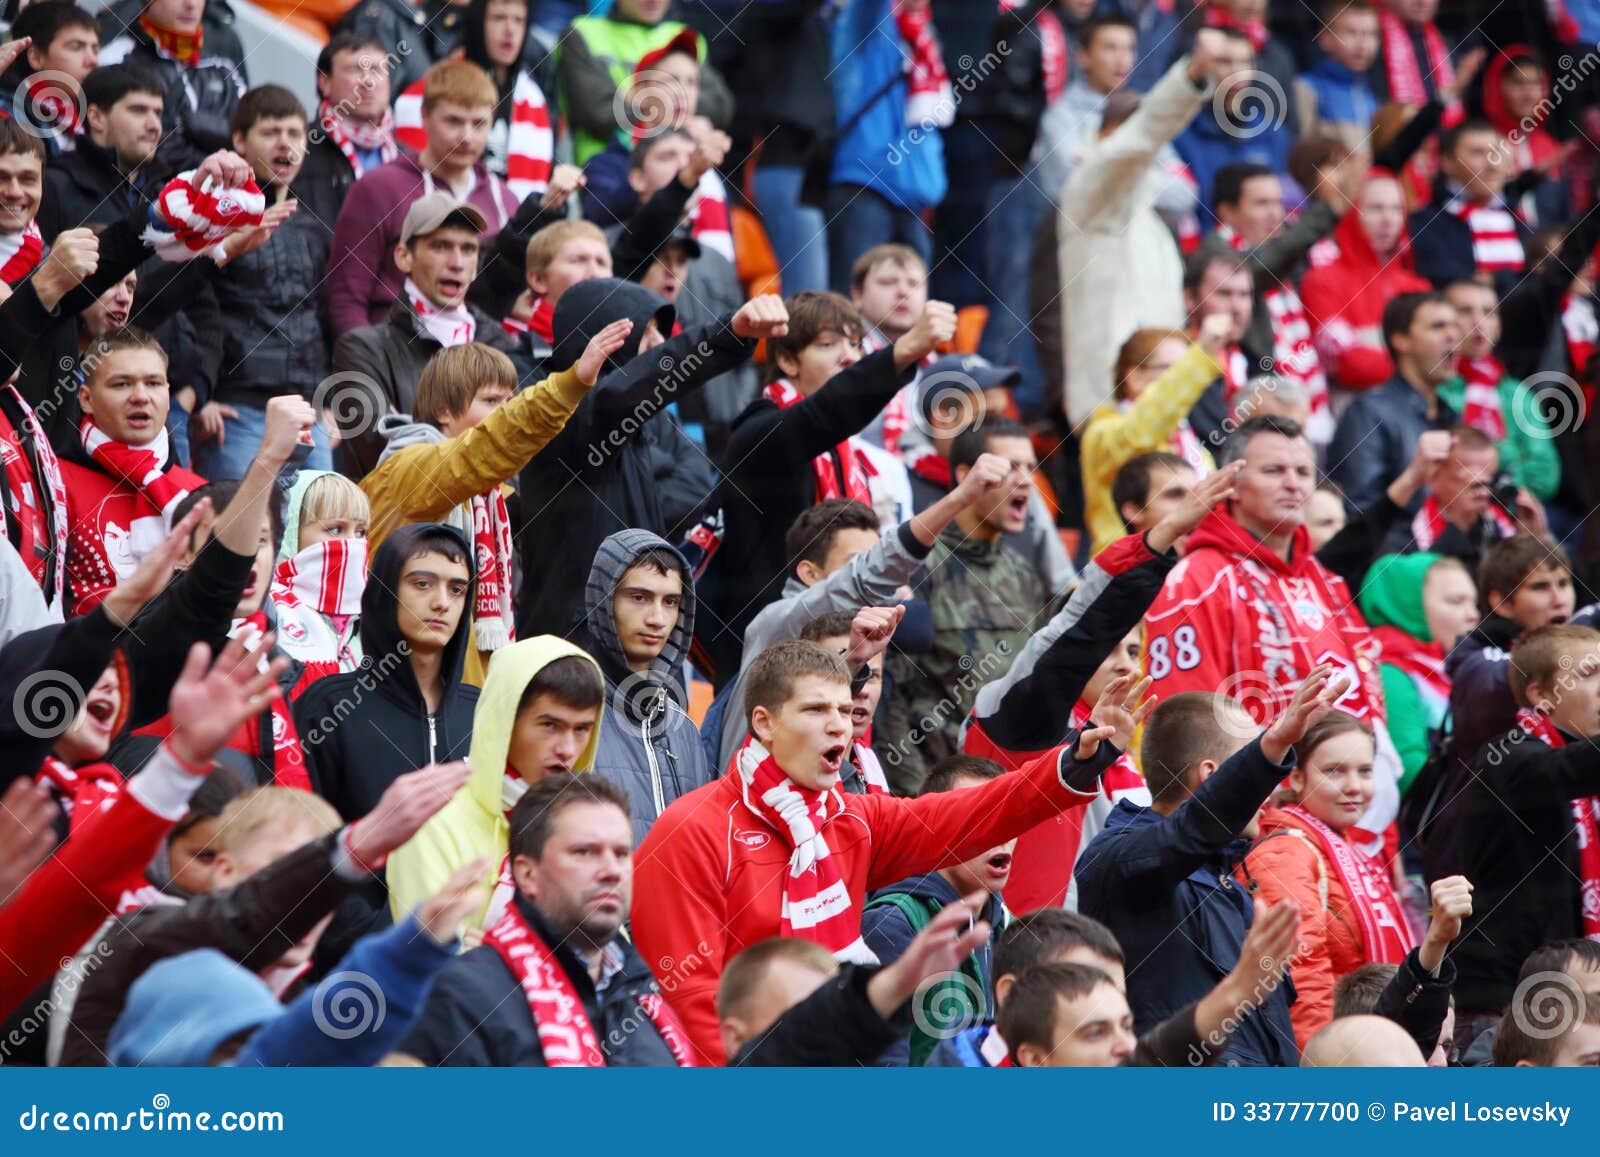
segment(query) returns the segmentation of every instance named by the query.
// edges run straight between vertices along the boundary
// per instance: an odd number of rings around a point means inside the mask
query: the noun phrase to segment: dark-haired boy
[[[422,1013],[399,1050],[429,1066],[661,1067],[692,1064],[686,1037],[650,970],[621,931],[630,909],[634,871],[627,796],[616,785],[593,775],[548,778],[529,788],[509,813],[508,904],[503,914],[485,930],[483,942],[439,973]]]
[[[503,915],[515,889],[509,870],[507,813],[529,788],[552,776],[593,769],[603,715],[605,680],[594,659],[571,642],[552,636],[539,636],[514,643],[497,651],[472,715],[469,757],[473,772],[465,788],[389,862],[387,873],[391,911],[398,919],[465,864],[481,860],[485,866],[480,905],[470,922],[472,927],[487,927]]]
[[[316,57],[316,83],[319,100],[317,116],[321,131],[312,134],[303,168],[301,198],[306,210],[331,227],[351,186],[364,175],[398,156],[391,109],[390,58],[383,44],[368,33],[348,30],[336,32]]]
[[[74,150],[52,160],[45,170],[45,186],[38,217],[41,233],[48,243],[63,229],[86,223],[109,223],[127,216],[148,196],[148,165],[160,141],[164,90],[158,78],[132,63],[98,67],[82,81],[82,99],[85,105],[85,123]]]
[[[99,61],[100,38],[95,16],[74,3],[57,1],[26,5],[10,24],[8,40],[31,40],[25,54],[0,79],[6,95],[0,99],[9,118],[20,121],[43,140],[52,159],[73,152],[82,130],[78,89]]]
[[[960,793],[907,800],[880,793],[849,795],[838,789],[840,769],[851,739],[852,700],[849,673],[840,657],[810,642],[794,641],[773,646],[752,665],[744,703],[753,735],[724,777],[669,806],[638,851],[640,891],[652,899],[634,915],[635,941],[648,964],[680,972],[671,999],[699,1056],[714,1064],[723,1058],[714,998],[725,963],[747,946],[774,935],[792,935],[817,942],[842,961],[871,962],[873,956],[860,937],[860,906],[869,890],[973,856],[1093,797],[1101,771],[1119,754],[1143,713],[1127,694],[1096,704],[1095,723],[1024,769]]]

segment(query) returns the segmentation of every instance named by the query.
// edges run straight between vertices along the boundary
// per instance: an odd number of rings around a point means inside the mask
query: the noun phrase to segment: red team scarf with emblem
[[[514,641],[511,583],[511,535],[508,511],[501,489],[497,486],[471,500],[474,545],[477,567],[474,618],[475,643],[479,650],[494,651]]]
[[[1463,401],[1462,421],[1499,443],[1506,437],[1507,430],[1504,416],[1502,412],[1498,385],[1505,375],[1504,365],[1491,354],[1477,358],[1459,357],[1456,367],[1465,385]]]
[[[876,963],[877,959],[861,938],[859,913],[833,858],[824,835],[827,824],[845,811],[843,796],[837,786],[827,791],[812,791],[792,782],[761,743],[752,735],[733,757],[728,771],[737,776],[744,804],[789,844],[791,854],[784,884],[778,935],[800,938],[821,945],[843,962]]]
[[[370,171],[362,166],[361,153],[378,151],[383,164],[395,159],[399,156],[393,113],[386,107],[382,120],[375,124],[340,115],[325,99],[318,110],[320,123],[328,137],[343,154],[358,179]]]
[[[838,460],[836,466],[833,455],[825,453],[818,456],[812,461],[816,485],[813,502],[821,502],[843,497],[862,501],[871,507],[872,499],[869,483],[849,439],[836,445],[834,452]],[[763,395],[783,410],[803,401],[803,395],[786,379],[778,379],[766,387]]]
[[[15,285],[29,275],[38,264],[43,254],[42,236],[36,221],[30,221],[24,229],[17,233],[0,234],[0,279],[8,285]]]
[[[1582,934],[1587,939],[1600,941],[1600,798],[1586,797],[1570,801],[1577,842],[1578,865],[1581,882]],[[1542,742],[1553,750],[1566,746],[1565,737],[1545,716],[1531,710],[1523,709],[1518,712],[1517,723],[1524,733]]]
[[[364,538],[326,540],[306,547],[277,565],[269,592],[277,613],[279,645],[305,667],[296,685],[295,693],[320,677],[354,671],[360,662],[337,619],[347,623],[360,614],[362,593],[368,576],[368,543]]]
[[[43,586],[48,570],[48,560],[53,557],[56,562],[53,589],[45,592],[49,604],[60,607],[65,587],[65,560],[67,556],[67,494],[58,459],[35,414],[10,384],[0,387],[12,396],[38,460],[40,478],[31,471],[23,435],[0,415],[0,466],[20,531],[19,554],[35,582]],[[42,487],[48,490],[49,507],[38,489]]]
[[[169,181],[150,205],[149,218],[140,238],[163,260],[174,262],[185,261],[215,246],[235,231],[260,224],[265,208],[265,198],[252,177],[240,189],[223,186],[208,178],[197,185],[195,181],[196,170],[188,170]]]
[[[149,445],[137,447],[113,440],[87,416],[80,425],[80,436],[85,450],[97,466],[110,477],[124,479],[161,513],[164,522],[170,526],[172,513],[189,491],[166,472],[170,451],[168,432],[163,428]]]
[[[570,979],[553,952],[512,903],[498,921],[485,932],[483,943],[496,951],[516,979],[533,1018],[545,1064],[549,1067],[605,1067],[606,1063],[598,1036]],[[658,993],[651,992],[639,997],[639,1006],[660,1035],[680,1067],[693,1067],[692,1051],[681,1022]]]
[[[1280,810],[1296,821],[1296,827],[1307,835],[1332,865],[1339,876],[1361,926],[1363,944],[1368,962],[1400,964],[1416,945],[1387,875],[1379,862],[1357,850],[1350,842],[1300,805],[1291,803]]]

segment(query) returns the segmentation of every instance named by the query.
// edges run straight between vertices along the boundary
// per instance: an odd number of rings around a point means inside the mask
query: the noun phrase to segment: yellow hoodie
[[[508,848],[509,829],[504,794],[510,740],[522,694],[541,669],[558,658],[577,655],[592,664],[603,687],[601,669],[584,650],[557,636],[545,635],[514,643],[495,651],[475,709],[469,759],[472,771],[464,788],[408,842],[389,856],[386,874],[392,912],[397,923],[441,888],[458,867],[480,857],[491,863],[482,883],[482,903],[468,926],[480,927]],[[602,704],[587,746],[577,760],[574,771],[591,771],[600,735]]]

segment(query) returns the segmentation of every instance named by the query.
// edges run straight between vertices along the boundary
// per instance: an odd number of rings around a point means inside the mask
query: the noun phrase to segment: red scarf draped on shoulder
[[[843,497],[857,500],[872,506],[872,497],[867,477],[848,438],[836,446],[832,454],[824,453],[812,460],[816,484],[814,503]],[[803,401],[803,395],[786,379],[778,379],[765,388],[764,395],[782,410]]]
[[[1581,919],[1584,938],[1600,941],[1600,798],[1586,797],[1571,801],[1581,888]],[[1518,712],[1517,723],[1524,733],[1554,750],[1566,746],[1565,736],[1545,717],[1532,710],[1524,709]]]
[[[569,976],[549,947],[525,919],[514,902],[485,934],[482,942],[496,951],[518,982],[534,1022],[544,1060],[548,1067],[605,1067],[606,1062],[597,1033]],[[639,1006],[661,1036],[680,1067],[693,1067],[693,1056],[684,1028],[659,993],[649,993],[639,997]]]
[[[1280,809],[1296,828],[1310,839],[1338,874],[1360,924],[1364,951],[1368,962],[1400,964],[1415,944],[1386,872],[1378,861],[1364,854],[1346,839],[1300,805],[1292,804]]]

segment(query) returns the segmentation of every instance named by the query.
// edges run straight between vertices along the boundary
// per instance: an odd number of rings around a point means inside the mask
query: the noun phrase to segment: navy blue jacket
[[[1473,279],[1476,270],[1471,231],[1468,222],[1445,209],[1453,195],[1441,177],[1435,181],[1431,200],[1411,213],[1408,222],[1416,271],[1441,290],[1454,281]],[[1497,295],[1503,299],[1525,278],[1521,271],[1503,269],[1493,275]],[[1513,214],[1519,237],[1526,248],[1531,238],[1531,231],[1522,219]]]
[[[1339,419],[1327,456],[1331,477],[1344,493],[1348,513],[1353,518],[1379,501],[1389,484],[1403,472],[1413,456],[1420,435],[1429,430],[1445,430],[1458,423],[1456,412],[1441,400],[1437,401],[1435,416],[1429,420],[1425,398],[1398,374],[1382,385],[1355,395]],[[1417,494],[1406,508],[1407,523],[1420,507],[1423,495]]]
[[[1126,955],[1127,996],[1141,1036],[1206,995],[1234,967],[1253,918],[1252,896],[1230,874],[1249,846],[1238,835],[1293,766],[1292,754],[1281,767],[1263,756],[1258,738],[1230,758],[1169,816],[1121,800],[1108,819],[1105,828],[1081,854],[1076,871],[1080,911],[1105,923],[1117,937]],[[1292,986],[1286,981],[1260,1008],[1242,1020],[1217,1063],[1232,1066],[1297,1066],[1298,1052],[1289,1013]]]

